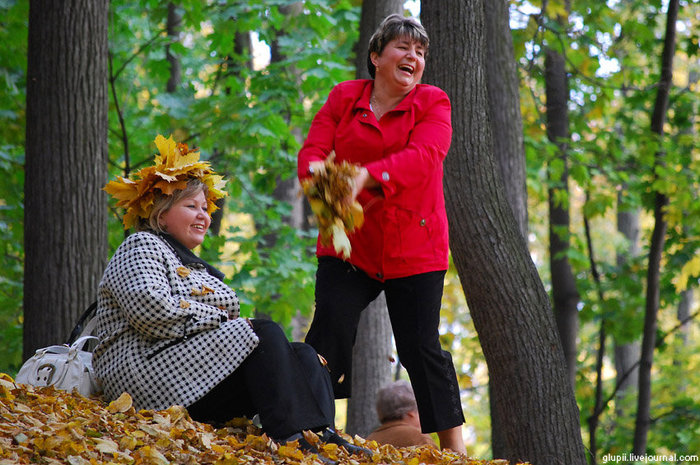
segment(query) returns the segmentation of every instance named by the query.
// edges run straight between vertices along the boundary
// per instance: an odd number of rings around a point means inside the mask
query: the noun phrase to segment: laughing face
[[[421,80],[425,65],[425,49],[420,42],[412,40],[407,37],[398,37],[387,44],[380,54],[372,53],[371,58],[373,63],[376,68],[376,75],[375,79],[385,81],[386,84],[399,88],[406,93],[410,92]]]
[[[187,248],[192,249],[202,243],[211,221],[210,217],[207,212],[207,200],[203,191],[199,191],[198,193],[192,196],[183,198],[174,203],[171,208],[162,214],[159,221],[165,231],[176,239]]]

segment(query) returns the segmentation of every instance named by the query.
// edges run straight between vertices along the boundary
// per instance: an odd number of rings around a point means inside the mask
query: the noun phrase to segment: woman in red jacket
[[[385,19],[369,42],[368,67],[373,79],[348,81],[337,85],[314,119],[306,140],[298,156],[298,176],[303,179],[322,167],[325,159],[334,150],[336,162],[347,161],[362,166],[354,181],[353,197],[363,206],[365,221],[362,227],[350,235],[352,252],[347,262],[330,246],[317,243],[316,312],[305,340],[328,360],[336,398],[349,397],[352,348],[361,311],[384,290],[400,361],[407,368],[416,396],[424,433],[438,432],[441,447],[466,454],[461,431],[464,422],[457,379],[450,354],[442,349],[439,342],[438,326],[445,271],[448,267],[448,230],[443,191],[443,161],[451,142],[451,105],[444,91],[421,82],[429,40],[424,28],[414,19],[393,14]]]

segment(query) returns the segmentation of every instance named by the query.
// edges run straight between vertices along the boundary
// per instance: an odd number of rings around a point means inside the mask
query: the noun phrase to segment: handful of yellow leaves
[[[348,234],[361,227],[364,221],[363,207],[356,201],[350,200],[353,187],[352,180],[358,172],[359,167],[346,161],[339,163],[334,162],[335,153],[331,152],[324,162],[322,169],[315,170],[312,176],[302,181],[302,188],[309,201],[311,208],[318,220],[321,243],[325,245],[332,244],[336,252],[341,254],[346,259],[350,258],[351,248]]]

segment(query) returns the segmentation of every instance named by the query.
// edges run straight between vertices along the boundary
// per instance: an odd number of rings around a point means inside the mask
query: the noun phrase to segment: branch
[[[162,34],[167,34],[166,29],[161,29],[154,37],[145,43],[138,49],[129,57],[125,61],[122,65],[114,74],[115,80],[119,75],[126,67],[126,66],[145,50],[149,47],[155,42],[160,39]],[[163,39],[168,39],[167,36]],[[110,51],[110,58],[112,55]]]
[[[113,71],[112,52],[108,53],[110,78],[109,79],[110,86],[112,93],[115,107],[121,129],[121,135],[124,151],[124,160],[125,164],[124,169],[124,176],[128,177],[130,170],[130,160],[128,142],[128,138],[125,123],[122,112],[120,108],[119,101],[116,90],[116,84],[117,75],[112,72]]]
[[[593,407],[593,413],[588,417],[590,444],[589,447],[592,465],[596,464],[597,447],[596,434],[601,409],[603,390],[602,374],[605,351],[606,335],[606,318],[602,317],[600,324],[598,353],[596,359],[596,374],[595,403]],[[601,305],[604,301],[604,294],[602,290],[600,276],[598,272],[594,255],[593,245],[590,232],[590,226],[587,215],[584,214],[584,226],[587,246],[591,271],[596,287]],[[586,196],[588,199],[588,192]]]
[[[625,371],[617,382],[610,396],[602,403],[600,411],[594,413],[599,415],[607,408],[607,404],[614,399],[621,386],[624,382],[634,371],[641,363],[641,359],[635,362],[632,366]],[[664,334],[658,339],[655,345],[655,348],[659,348],[665,339],[680,329],[686,324],[700,315],[700,309],[694,313],[683,319],[679,323]]]

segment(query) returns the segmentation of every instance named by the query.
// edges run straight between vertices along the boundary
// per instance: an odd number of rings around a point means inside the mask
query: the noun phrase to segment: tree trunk
[[[620,343],[615,339],[614,353],[617,385],[619,384],[618,397],[624,397],[632,394],[638,383],[638,363],[640,359],[640,341]],[[626,209],[619,194],[618,201],[617,226],[620,233],[627,239],[629,246],[627,250],[617,255],[617,266],[622,274],[627,262],[639,254],[639,211]],[[616,403],[617,416],[625,414]]]
[[[181,66],[179,57],[173,54],[171,50],[170,43],[179,41],[179,36],[182,18],[175,4],[171,2],[168,4],[167,25],[166,23],[167,33],[170,41],[166,46],[166,57],[170,67],[170,75],[166,88],[168,93],[174,93],[181,83]]]
[[[486,54],[491,58],[485,62],[491,133],[499,137],[493,137],[493,150],[505,188],[506,197],[514,215],[522,236],[527,238],[528,222],[525,156],[523,142],[523,132],[519,93],[519,82],[513,48],[512,34],[510,29],[508,4],[507,0],[493,0],[484,2],[484,13],[486,32]],[[502,426],[498,424],[497,417],[491,415],[491,436],[492,454],[494,458],[504,457],[506,451],[504,442],[501,436]],[[496,409],[493,397],[489,395],[491,412]]]
[[[569,235],[570,229],[567,154],[567,141],[569,137],[568,122],[568,88],[564,56],[548,48],[546,52],[545,69],[547,132],[548,138],[559,147],[559,160],[563,168],[558,175],[550,168],[548,172],[550,186],[549,190],[549,253],[554,313],[567,364],[570,385],[575,386],[577,348],[576,341],[578,330],[578,307],[579,297],[574,276],[566,253],[569,248]]]
[[[683,346],[687,346],[690,341],[690,336],[691,326],[690,322],[691,318],[691,308],[693,307],[694,299],[694,288],[690,288],[683,291],[677,309],[677,316],[678,320],[681,325],[680,334]]]
[[[526,461],[539,465],[558,463],[581,465],[586,463],[580,428],[579,413],[571,386],[566,377],[566,367],[549,300],[503,191],[493,154],[487,109],[486,87],[484,69],[484,35],[483,0],[468,0],[457,2],[423,0],[421,18],[431,36],[431,52],[428,57],[425,81],[443,88],[452,99],[453,142],[445,163],[445,183],[447,208],[450,221],[451,250],[492,378],[492,391],[497,409],[494,413],[502,427],[506,451],[505,458],[513,462]]]
[[[39,347],[63,342],[85,308],[96,299],[96,290],[107,259],[107,212],[105,195],[102,190],[107,178],[107,57],[108,1],[67,0],[59,2],[32,0],[29,9],[26,138],[24,323],[23,356],[28,357]]]
[[[669,201],[663,192],[655,192],[654,224],[649,250],[644,326],[639,374],[638,405],[634,436],[633,453],[639,455],[646,454],[647,437],[650,425],[651,383],[651,372],[654,350],[656,343],[657,317],[660,295],[660,269],[667,227],[667,223],[664,217],[664,210]],[[672,79],[673,58],[675,51],[675,26],[678,14],[679,0],[670,0],[668,6],[666,34],[661,60],[661,75],[651,121],[651,131],[662,137]],[[663,164],[663,152],[656,153],[656,164]]]
[[[384,292],[368,306],[362,313],[358,332],[353,350],[352,387],[352,396],[348,401],[346,433],[365,437],[379,425],[379,421],[376,411],[376,400],[378,389],[391,382],[392,334],[392,329],[389,321]]]
[[[528,223],[526,178],[526,163],[524,149],[522,117],[520,107],[519,82],[509,21],[508,0],[491,0],[484,3],[484,9],[486,32],[486,53],[489,58],[485,64],[491,128],[493,144],[493,150],[504,184],[507,201],[511,207],[523,237],[527,237]]]
[[[392,329],[383,293],[363,311],[359,323],[353,352],[352,383],[352,396],[348,399],[346,432],[366,437],[378,424],[375,403],[378,389],[392,380],[392,374],[390,358],[392,351]],[[367,52],[369,40],[383,19],[390,14],[403,12],[403,0],[364,0],[362,6],[360,35],[357,46],[356,71],[356,78],[370,78],[367,68]]]

